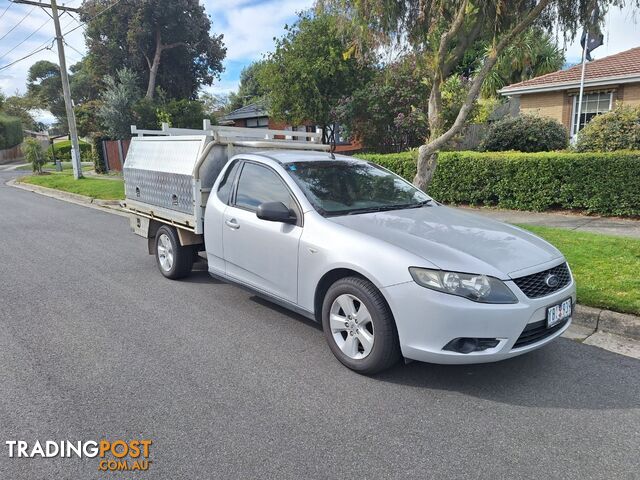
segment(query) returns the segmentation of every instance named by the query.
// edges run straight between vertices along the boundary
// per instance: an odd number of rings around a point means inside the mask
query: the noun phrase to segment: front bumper
[[[561,328],[539,341],[517,348],[512,348],[527,325],[545,320],[547,308],[571,297],[574,305],[576,298],[575,283],[573,279],[569,285],[560,290],[542,298],[532,299],[525,296],[512,281],[505,282],[518,298],[518,304],[482,304],[460,297],[446,294],[422,287],[412,281],[384,288],[382,291],[390,306],[396,322],[402,352],[405,358],[439,364],[462,364],[494,362],[523,354],[541,347],[561,335],[570,325],[571,319]],[[496,338],[499,342],[495,347],[466,354],[443,350],[444,346],[452,340],[460,337],[483,338]]]

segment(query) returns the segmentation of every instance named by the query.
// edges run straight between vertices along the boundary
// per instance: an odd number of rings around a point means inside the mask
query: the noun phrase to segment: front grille
[[[527,325],[512,348],[515,349],[524,347],[540,341],[554,334],[565,326],[569,319],[566,319],[548,329],[546,325],[546,319],[541,321],[535,322]]]
[[[513,279],[514,283],[520,288],[527,297],[532,298],[537,298],[549,295],[567,286],[571,281],[571,276],[567,264],[562,264],[547,270],[529,275]],[[557,285],[553,286],[547,285],[546,280],[551,275],[555,275],[558,279]]]

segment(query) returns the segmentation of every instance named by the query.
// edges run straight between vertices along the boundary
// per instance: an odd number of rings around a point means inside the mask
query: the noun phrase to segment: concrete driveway
[[[145,253],[145,242],[129,232],[127,219],[4,186],[11,173],[0,173],[0,432],[0,479],[68,478],[266,479],[333,478],[553,478],[564,479],[637,478],[640,471],[640,361],[563,339],[529,355],[496,364],[469,366],[402,365],[375,378],[360,376],[343,367],[333,358],[317,325],[267,303],[238,288],[214,281],[202,271],[179,283],[166,280],[157,272],[154,259]],[[9,459],[5,440],[90,440],[152,438],[149,472],[99,473],[97,459]]]

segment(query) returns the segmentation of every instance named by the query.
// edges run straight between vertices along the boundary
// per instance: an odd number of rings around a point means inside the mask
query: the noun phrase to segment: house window
[[[573,107],[571,131],[571,135],[572,137],[588,123],[594,117],[599,114],[609,112],[612,108],[613,96],[613,92],[599,92],[597,93],[583,94],[579,123],[579,129],[578,126],[578,95],[574,96],[573,101]]]
[[[261,117],[259,118],[250,118],[246,119],[246,127],[251,128],[267,128],[269,123],[268,118],[269,117]]]

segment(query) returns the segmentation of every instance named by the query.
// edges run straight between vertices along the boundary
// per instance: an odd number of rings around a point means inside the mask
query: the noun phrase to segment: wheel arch
[[[326,293],[333,284],[342,278],[351,277],[355,277],[360,278],[369,282],[376,287],[382,296],[387,306],[393,315],[390,305],[383,291],[374,280],[361,272],[348,267],[337,267],[326,272],[317,283],[314,295],[314,317],[317,322],[322,324],[322,307]],[[395,316],[394,318],[394,325],[395,323]]]

